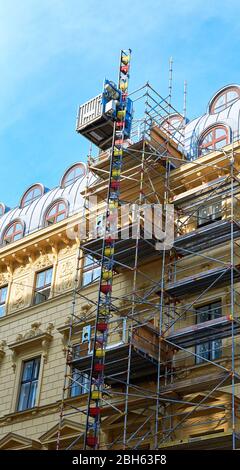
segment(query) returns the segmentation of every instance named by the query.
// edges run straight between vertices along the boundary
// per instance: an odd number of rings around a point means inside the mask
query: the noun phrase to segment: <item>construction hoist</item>
[[[103,400],[105,367],[105,356],[108,337],[108,331],[112,308],[112,293],[114,265],[115,240],[117,236],[116,232],[120,193],[120,181],[123,162],[123,153],[124,145],[129,137],[132,115],[132,102],[128,97],[128,86],[131,54],[131,50],[121,50],[119,73],[118,86],[106,79],[105,83],[103,97],[105,101],[106,112],[112,115],[113,123],[113,132],[112,147],[110,157],[109,184],[106,205],[106,212],[105,225],[102,248],[101,269],[95,327],[92,349],[93,353],[89,381],[89,389],[85,438],[84,443],[84,448],[98,449],[99,445],[101,418]]]

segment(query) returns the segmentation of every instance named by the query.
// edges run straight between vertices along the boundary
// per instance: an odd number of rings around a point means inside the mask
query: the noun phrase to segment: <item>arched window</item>
[[[6,245],[13,242],[18,240],[22,238],[24,234],[24,227],[22,222],[18,220],[17,220],[13,222],[5,229],[5,231],[3,237],[3,244]]]
[[[38,198],[43,194],[44,190],[43,186],[39,184],[38,184],[31,186],[24,194],[21,200],[20,207],[22,208],[30,204]]]
[[[238,99],[240,98],[240,89],[237,87],[232,86],[234,87],[230,87],[226,88],[215,97],[212,101],[210,107],[210,113],[215,114],[213,113],[218,113],[222,111],[228,107],[234,102]]]
[[[66,203],[63,201],[58,201],[49,208],[46,213],[45,218],[45,225],[48,226],[60,221],[64,220],[67,216],[67,212],[68,212]]]
[[[206,132],[204,134],[200,140],[199,145],[199,156],[219,149],[226,145],[230,142],[229,132],[227,128],[223,125],[213,127]]]
[[[61,187],[66,187],[73,183],[78,179],[84,176],[85,176],[86,171],[85,170],[85,165],[81,163],[77,164],[76,164],[69,168],[64,175],[61,182]]]
[[[161,127],[170,134],[173,134],[177,132],[183,122],[184,119],[183,116],[182,116],[178,114],[173,114],[171,115],[163,121]]]

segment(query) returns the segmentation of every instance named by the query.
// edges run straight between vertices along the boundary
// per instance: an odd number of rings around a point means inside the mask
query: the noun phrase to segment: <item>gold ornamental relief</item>
[[[52,265],[54,261],[54,256],[49,254],[43,254],[35,261],[33,265],[36,270],[42,269],[44,268]]]
[[[67,290],[73,287],[74,278],[75,270],[75,260],[73,259],[68,259],[67,261],[61,262],[59,264],[57,274],[56,289],[57,293],[62,291]]]
[[[10,311],[13,311],[18,310],[25,307],[29,304],[30,299],[28,293],[29,281],[28,277],[26,277],[18,280],[14,280],[12,286],[10,298],[10,302],[9,307]]]
[[[5,284],[9,282],[11,277],[9,273],[5,272],[4,273],[0,273],[0,285],[1,285]]]

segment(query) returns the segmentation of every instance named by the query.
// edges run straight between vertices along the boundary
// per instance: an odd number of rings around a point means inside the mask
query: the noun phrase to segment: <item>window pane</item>
[[[70,393],[72,397],[75,396],[82,394],[87,393],[89,388],[89,378],[87,374],[81,373],[76,369],[73,369],[72,375],[73,381],[72,381]]]
[[[19,234],[15,234],[13,239],[14,241],[18,240],[22,238],[22,233],[17,233]]]
[[[197,345],[196,350],[196,354],[197,354],[202,357],[198,357],[197,355],[196,359],[196,363],[198,364],[204,362],[204,359],[208,359],[208,354],[209,344],[208,342],[206,343],[202,343],[204,344]]]
[[[4,316],[5,314],[5,305],[3,304],[4,305],[0,305],[0,317]]]
[[[45,285],[47,285],[51,284],[52,276],[53,269],[52,268],[45,271]]]
[[[37,379],[39,374],[40,360],[40,358],[36,359],[35,358],[33,369],[33,373],[32,375],[33,379]]]
[[[36,284],[36,287],[40,287],[44,286],[45,276],[45,272],[43,271],[37,274]]]
[[[3,287],[0,290],[0,303],[5,303],[7,294],[7,286]]]
[[[32,376],[33,368],[34,364],[34,360],[30,360],[32,361],[25,362],[23,371],[22,380],[23,381],[27,381],[31,380]]]
[[[209,313],[210,319],[213,319],[218,318],[222,316],[221,302],[217,302],[212,304],[209,306]]]
[[[50,217],[55,215],[56,211],[56,206],[55,206],[48,212],[48,216],[50,219]]]
[[[222,341],[223,340],[219,339],[211,342],[211,359],[213,360],[217,359],[221,357],[222,349]]]
[[[58,222],[65,219],[66,215],[65,213],[61,213],[63,214],[58,214],[56,220],[56,222]]]
[[[215,149],[219,149],[226,145],[227,145],[227,141],[225,137],[223,140],[222,138],[222,140],[215,143]]]
[[[234,100],[238,99],[238,95],[236,91],[228,91],[227,96],[227,101],[228,103]]]
[[[19,401],[18,408],[19,411],[23,411],[23,410],[27,409],[29,392],[30,390],[30,383],[26,383],[21,385]]]
[[[92,276],[92,272],[90,271],[89,271],[83,274],[83,284],[84,286],[90,283],[91,283]]]
[[[28,404],[28,408],[33,408],[35,405],[36,399],[36,395],[38,382],[37,380],[33,382],[32,381],[29,393]]]
[[[216,138],[218,138],[222,136],[225,136],[226,134],[226,133],[225,129],[220,128],[216,128],[215,133]]]

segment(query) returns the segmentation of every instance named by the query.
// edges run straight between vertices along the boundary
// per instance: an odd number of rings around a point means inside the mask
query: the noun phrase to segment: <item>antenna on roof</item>
[[[174,58],[170,57],[169,62],[169,87],[168,85],[169,93],[169,103],[171,106],[172,92],[172,86],[173,70],[173,59]]]

